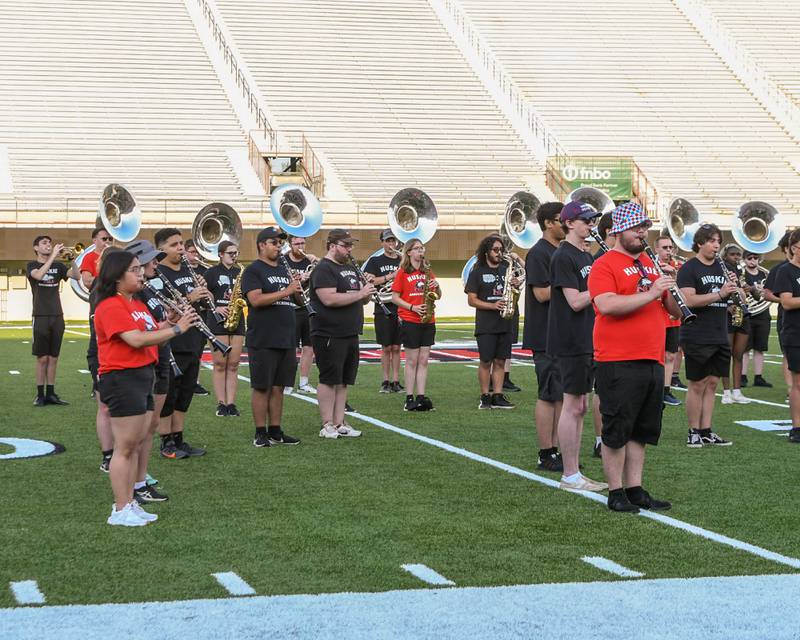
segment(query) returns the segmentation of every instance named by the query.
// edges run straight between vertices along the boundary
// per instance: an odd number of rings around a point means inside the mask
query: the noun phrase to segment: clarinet
[[[199,308],[202,310],[210,311],[216,323],[220,324],[225,321],[225,317],[216,311],[216,306],[215,301],[211,293],[209,291],[209,295],[203,300],[198,303]],[[186,254],[181,254],[181,262],[187,267],[193,280],[195,288],[200,287],[199,276],[187,258]]]
[[[165,287],[170,293],[171,299],[164,295],[149,282],[145,282],[145,286],[153,292],[159,300],[169,308],[178,314],[183,315],[183,307],[191,306],[187,299],[180,292],[166,277],[160,277]],[[196,327],[209,341],[213,348],[225,355],[229,353],[232,347],[220,341],[211,331],[205,322],[200,318]]]
[[[384,315],[389,316],[391,313],[384,303],[380,299],[377,290],[372,296],[372,300],[376,307],[380,309]],[[350,262],[362,284],[366,285],[368,282],[363,272],[351,254],[349,257]]]
[[[594,240],[603,251],[605,253],[609,252],[610,250],[608,246],[598,232],[594,229],[590,229],[590,234]]]
[[[670,293],[680,309],[681,315],[681,322],[685,325],[690,325],[696,320],[697,316],[690,310],[680,289],[676,285],[669,288]],[[660,276],[664,276],[665,274],[656,255],[645,239],[642,239],[644,250],[653,263]]]
[[[715,253],[715,258],[721,268],[726,279],[731,282],[739,286],[740,284],[738,276],[734,275],[724,262],[719,253]],[[748,316],[750,314],[746,298],[743,292],[737,288],[737,296],[739,300],[737,304],[742,310],[744,316]]]
[[[316,312],[312,305],[307,291],[301,285],[301,289],[299,295],[302,303],[308,313],[309,317],[316,315]],[[290,266],[285,256],[281,253],[279,256],[282,266],[286,269],[289,275],[290,279],[293,279],[293,273],[294,271]]]

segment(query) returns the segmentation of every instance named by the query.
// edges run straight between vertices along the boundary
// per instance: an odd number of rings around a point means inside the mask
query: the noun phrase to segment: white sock
[[[600,445],[602,443],[602,439],[601,436],[596,436],[596,445]]]
[[[723,396],[729,396],[731,394],[730,390],[725,389],[724,391],[723,389]]]
[[[574,483],[580,481],[583,475],[579,472],[569,476],[563,476],[562,474],[562,481],[570,483]]]
[[[146,482],[144,481],[140,481],[142,482],[136,482],[134,485],[134,489],[137,490],[145,487],[146,486]]]
[[[302,375],[299,379],[299,386],[304,386],[308,384],[308,377],[302,377]]]

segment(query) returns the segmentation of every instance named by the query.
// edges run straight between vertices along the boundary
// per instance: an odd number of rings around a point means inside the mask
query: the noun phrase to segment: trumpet
[[[85,245],[81,243],[77,243],[72,247],[63,247],[60,253],[62,258],[68,261],[72,261],[76,259],[85,249]]]

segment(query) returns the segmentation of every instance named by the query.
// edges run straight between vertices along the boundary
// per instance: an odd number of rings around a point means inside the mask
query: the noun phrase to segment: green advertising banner
[[[627,201],[633,197],[634,164],[631,158],[627,157],[569,156],[556,156],[548,160],[548,172],[550,180],[558,185],[558,191],[567,194],[575,189],[586,186],[590,186],[601,190],[608,194],[614,201]]]

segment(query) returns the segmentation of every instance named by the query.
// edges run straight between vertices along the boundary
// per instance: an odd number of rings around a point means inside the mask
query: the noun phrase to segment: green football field
[[[472,362],[430,364],[429,393],[437,409],[431,413],[403,413],[401,394],[379,394],[380,365],[363,364],[349,401],[368,421],[353,417],[349,421],[364,432],[360,439],[320,440],[317,406],[297,397],[285,400],[284,431],[303,440],[299,447],[254,448],[247,382],[242,381],[238,397],[242,418],[216,418],[214,397],[195,397],[187,422],[186,440],[208,448],[207,456],[174,462],[153,456],[149,468],[171,500],[152,507],[160,521],[135,530],[105,525],[112,501],[108,477],[100,471],[89,376],[85,371],[86,328],[66,334],[56,389],[71,406],[32,408],[34,359],[30,354],[29,329],[0,330],[0,375],[1,437],[54,441],[66,447],[62,454],[26,459],[0,459],[0,549],[0,608],[18,606],[9,583],[35,580],[48,605],[223,598],[229,595],[211,574],[233,571],[259,595],[390,591],[422,588],[425,584],[400,566],[415,563],[426,565],[460,587],[625,580],[583,562],[585,556],[600,556],[655,579],[795,573],[798,569],[768,557],[800,558],[800,545],[795,534],[799,502],[796,489],[798,447],[789,444],[784,431],[759,431],[735,422],[788,419],[778,357],[768,357],[765,374],[775,389],[745,389],[746,395],[767,402],[715,407],[715,430],[735,443],[729,448],[692,450],[685,447],[687,424],[683,407],[666,407],[661,445],[648,449],[645,488],[675,505],[664,520],[608,512],[603,504],[543,484],[537,477],[558,480],[558,475],[537,472],[534,425],[535,377],[531,364],[516,363],[512,377],[524,390],[509,397],[519,404],[514,411],[478,411],[477,373]],[[593,430],[587,416],[582,460],[588,477],[602,479],[600,461],[591,457]],[[440,328],[438,340],[470,340],[469,326]],[[733,545],[712,540],[697,531],[728,536]],[[202,370],[201,381],[211,388],[210,371]],[[688,532],[674,522],[700,527]],[[0,443],[0,456],[13,448]]]

